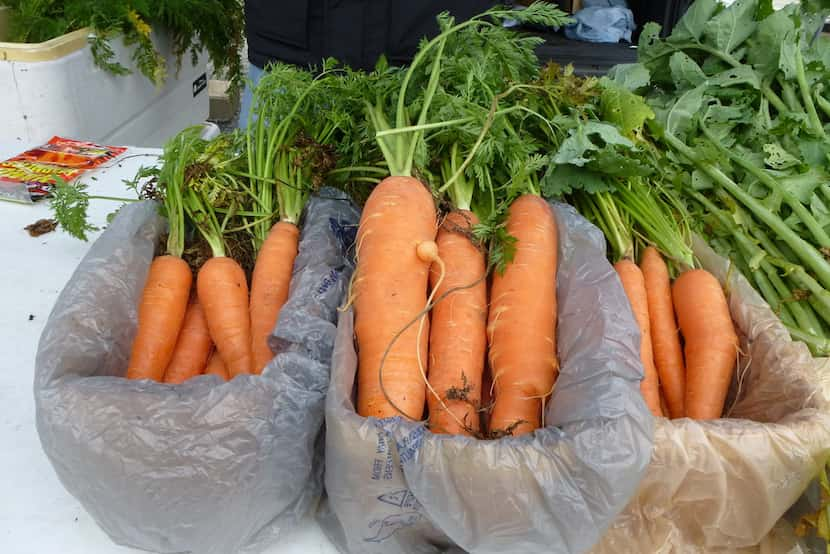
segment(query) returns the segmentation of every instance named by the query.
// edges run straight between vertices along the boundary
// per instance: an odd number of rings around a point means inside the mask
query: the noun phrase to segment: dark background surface
[[[636,62],[637,56],[636,46],[640,31],[646,23],[651,21],[661,24],[664,35],[668,33],[690,4],[692,0],[628,0],[628,4],[634,15],[637,28],[632,38],[632,43],[602,44],[576,41],[567,39],[562,32],[535,32],[547,41],[537,51],[542,62],[553,61],[563,65],[573,63],[576,73],[586,75],[598,75],[606,73],[613,65]]]

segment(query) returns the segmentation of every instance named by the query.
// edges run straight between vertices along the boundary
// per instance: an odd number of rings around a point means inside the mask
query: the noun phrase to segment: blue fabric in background
[[[573,15],[577,22],[565,27],[565,34],[567,38],[577,40],[602,43],[618,43],[621,39],[631,43],[632,33],[636,28],[632,11],[628,8],[626,0],[583,0],[584,7]]]
[[[245,87],[242,95],[240,111],[238,122],[238,128],[243,129],[247,126],[248,115],[252,104],[252,88],[256,86],[265,71],[253,64],[249,64],[248,69],[248,81],[246,81]]]

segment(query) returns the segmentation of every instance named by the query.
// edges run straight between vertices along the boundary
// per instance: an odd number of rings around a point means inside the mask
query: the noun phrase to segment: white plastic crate
[[[189,55],[184,56],[180,71],[176,75],[176,62],[167,39],[162,35],[153,35],[158,50],[166,55],[168,75],[164,85],[158,89],[142,74],[135,69],[130,57],[131,52],[120,39],[110,41],[118,62],[134,72],[126,76],[113,75],[95,65],[88,42],[89,30],[82,29],[39,44],[0,43],[0,134],[5,142],[16,141],[27,145],[41,143],[56,135],[99,142],[104,144],[161,147],[166,140],[187,126],[203,123],[209,116],[206,56],[202,56],[194,67]]]

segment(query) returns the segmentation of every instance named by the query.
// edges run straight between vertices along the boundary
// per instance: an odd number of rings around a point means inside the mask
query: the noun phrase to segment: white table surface
[[[35,425],[35,412],[32,389],[35,357],[38,340],[55,300],[91,244],[77,240],[60,230],[36,238],[30,237],[23,227],[39,219],[50,217],[48,203],[26,205],[0,202],[0,387],[0,551],[4,554],[119,554],[141,551],[115,545],[76,500],[66,492],[41,448]],[[129,196],[121,180],[133,177],[140,166],[152,164],[160,150],[132,148],[108,167],[84,174],[80,179],[89,185],[89,193],[114,196]],[[266,554],[333,554],[337,552],[313,520],[309,520],[269,549]],[[103,227],[107,214],[117,207],[117,203],[95,200],[90,203],[89,211],[92,224]],[[28,146],[0,142],[0,160],[16,155]],[[89,234],[93,241],[101,232]]]

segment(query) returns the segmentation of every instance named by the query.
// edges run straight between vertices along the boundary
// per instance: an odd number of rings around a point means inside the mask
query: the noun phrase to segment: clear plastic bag
[[[769,551],[769,544],[784,544],[781,532],[771,534],[778,521],[803,492],[830,455],[830,410],[823,394],[820,374],[827,371],[827,359],[813,359],[805,344],[793,342],[778,318],[742,275],[730,268],[729,262],[713,252],[701,239],[695,240],[695,255],[726,287],[731,312],[741,339],[742,349],[740,393],[736,376],[727,402],[729,419],[705,421],[659,419],[656,426],[652,461],[636,495],[593,552],[597,554],[624,552],[734,552]]]
[[[288,299],[271,340],[277,354],[261,376],[242,375],[226,383],[211,375],[196,377],[179,386],[122,379],[136,325],[136,307],[163,223],[152,202],[125,206],[102,236],[94,243],[61,294],[43,332],[37,354],[34,389],[40,440],[64,487],[74,495],[115,543],[166,553],[227,554],[240,551],[257,551],[316,508],[322,489],[322,428],[337,310],[347,288],[353,266],[347,257],[359,213],[341,193],[325,188],[307,206]]]
[[[561,240],[557,287],[559,306],[558,344],[561,372],[546,412],[545,427],[530,435],[489,441],[430,433],[423,424],[396,418],[381,420],[356,415],[353,400],[357,361],[353,340],[351,311],[340,318],[326,411],[326,485],[328,500],[318,517],[324,529],[340,548],[351,552],[386,553],[427,553],[462,549],[473,552],[584,552],[592,546],[634,493],[651,454],[652,419],[638,390],[643,371],[639,356],[639,334],[621,284],[605,256],[605,242],[602,234],[568,206],[554,205]]]

